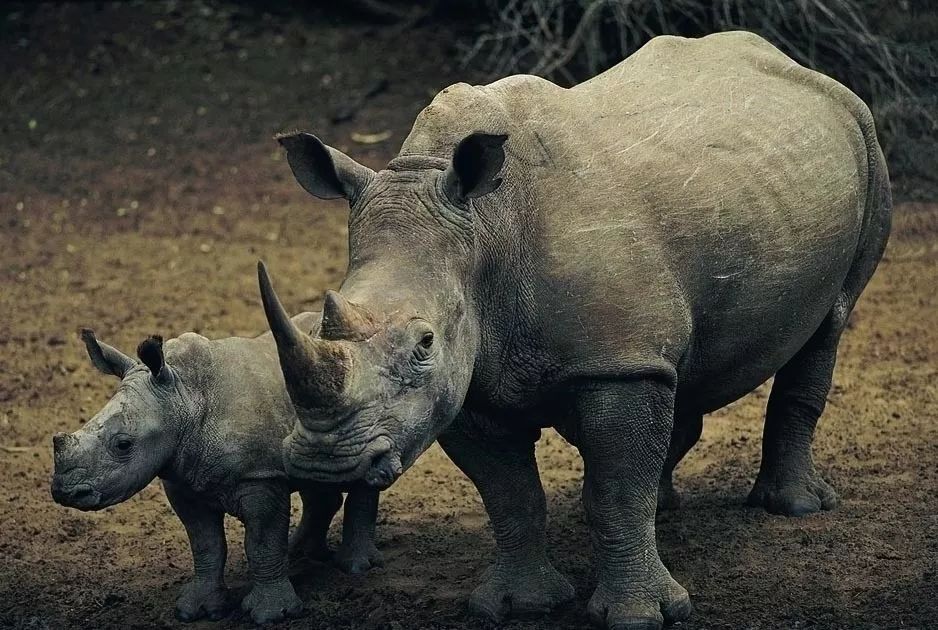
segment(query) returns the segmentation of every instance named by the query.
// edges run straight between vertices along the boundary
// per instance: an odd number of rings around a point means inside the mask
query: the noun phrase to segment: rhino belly
[[[742,397],[770,378],[806,344],[830,312],[839,297],[853,257],[832,249],[828,254],[784,261],[773,259],[750,263],[757,268],[763,268],[762,273],[740,272],[736,275],[716,273],[710,288],[689,306],[694,320],[690,344],[678,373],[678,393],[681,402],[704,413],[710,412]]]

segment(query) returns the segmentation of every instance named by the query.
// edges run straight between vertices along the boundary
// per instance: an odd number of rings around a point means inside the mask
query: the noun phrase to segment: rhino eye
[[[423,348],[428,349],[433,345],[434,339],[434,335],[431,331],[424,334],[419,343]]]
[[[420,371],[427,369],[430,365],[432,360],[431,357],[432,353],[431,349],[434,340],[434,336],[432,332],[425,332],[418,343],[414,348],[411,359],[412,367]]]
[[[134,443],[130,436],[124,435],[118,435],[113,437],[110,443],[112,452],[118,456],[126,456],[133,450]]]

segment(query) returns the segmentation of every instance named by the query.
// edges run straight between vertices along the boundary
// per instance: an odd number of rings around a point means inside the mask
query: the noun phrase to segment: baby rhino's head
[[[138,492],[157,476],[172,458],[179,438],[183,418],[189,417],[197,405],[171,366],[165,362],[161,337],[149,337],[137,349],[138,361],[97,340],[92,330],[84,329],[82,337],[92,362],[98,370],[122,379],[118,390],[103,408],[79,430],[72,434],[58,433],[53,437],[54,455],[54,473],[51,486],[52,496],[57,503],[83,510],[96,510],[122,502]]]

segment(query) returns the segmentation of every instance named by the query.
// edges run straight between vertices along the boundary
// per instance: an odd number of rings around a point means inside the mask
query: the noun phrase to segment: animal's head
[[[151,337],[142,342],[137,349],[138,361],[97,340],[92,330],[84,329],[81,335],[92,363],[99,371],[120,379],[118,390],[101,410],[79,430],[71,434],[59,433],[53,437],[54,467],[51,489],[54,500],[63,505],[84,510],[96,510],[122,502],[141,490],[160,473],[172,457],[179,437],[180,419],[193,412],[194,403],[172,367],[165,361],[161,337]]]
[[[479,335],[476,308],[465,291],[476,269],[474,201],[499,187],[506,136],[474,133],[458,143],[451,159],[422,156],[400,156],[378,174],[306,133],[280,137],[297,181],[315,197],[348,199],[352,209],[349,224],[350,254],[349,270],[341,292],[327,292],[320,335],[311,338],[293,326],[273,290],[263,265],[259,265],[260,287],[266,313],[277,342],[284,377],[299,420],[284,444],[284,461],[290,475],[324,481],[364,480],[375,487],[387,487],[439,436],[460,409],[473,371]]]

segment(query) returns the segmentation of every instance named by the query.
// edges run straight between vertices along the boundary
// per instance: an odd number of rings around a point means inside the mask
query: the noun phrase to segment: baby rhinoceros
[[[347,572],[361,572],[382,561],[373,541],[378,494],[374,489],[294,482],[286,477],[282,461],[282,442],[295,423],[295,413],[284,384],[275,346],[269,333],[253,338],[208,339],[190,332],[163,344],[161,337],[150,337],[137,347],[139,362],[97,339],[91,330],[84,329],[81,335],[94,366],[122,380],[116,393],[98,414],[75,433],[54,435],[54,472],[51,489],[55,502],[82,510],[97,510],[125,501],[159,476],[172,507],[186,528],[193,556],[194,578],[183,588],[175,607],[179,620],[220,619],[229,611],[224,575],[227,550],[223,521],[226,513],[237,517],[245,525],[245,550],[254,585],[241,604],[257,624],[275,621],[302,613],[302,604],[288,578],[287,565],[291,491],[300,491],[303,514],[289,546],[290,555],[327,556],[326,534],[332,519],[342,504],[342,489],[350,490],[345,506],[343,539],[335,560]],[[303,329],[319,326],[319,313],[303,313],[293,320]]]

